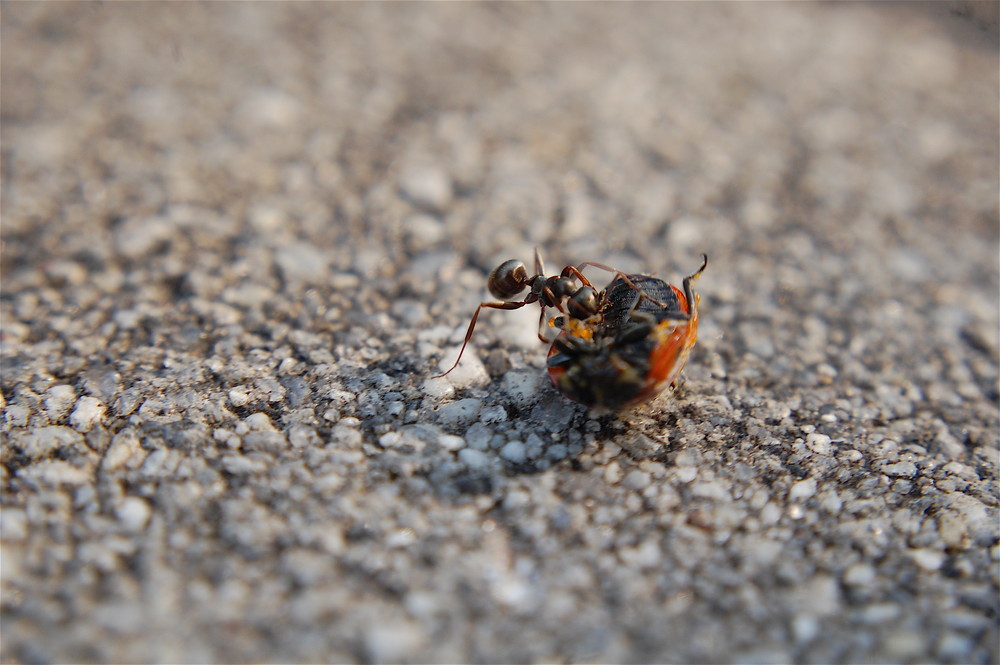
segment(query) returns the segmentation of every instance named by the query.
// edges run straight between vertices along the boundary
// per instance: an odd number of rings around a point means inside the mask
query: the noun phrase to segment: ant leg
[[[700,268],[694,273],[683,280],[683,287],[688,304],[689,310],[693,310],[696,306],[693,291],[691,287],[691,282],[700,276],[707,266],[708,261],[707,254],[703,254],[703,262]]]
[[[535,267],[535,275],[544,275],[544,264],[539,250],[536,245],[534,249]]]
[[[462,346],[455,362],[448,370],[440,374],[430,377],[431,378],[440,378],[448,374],[456,368],[459,363],[464,351],[472,336],[479,315],[482,307],[505,310],[511,310],[518,309],[530,303],[526,300],[525,301],[505,302],[483,302],[477,308],[471,320]]]
[[[567,269],[571,269],[581,278],[585,279],[580,271],[587,267],[593,267],[613,273],[615,277],[620,279],[640,295],[640,299],[644,298],[656,306],[662,308],[666,308],[665,304],[648,295],[631,280],[630,276],[620,271],[604,264],[593,262],[585,262],[574,268],[568,265]]]
[[[583,285],[597,290],[594,286],[582,273],[579,269],[571,265],[565,267],[561,273],[561,276],[565,277],[569,277],[571,276],[579,280]],[[593,264],[583,264],[584,266]]]
[[[545,307],[543,304],[541,308],[537,335],[539,340],[544,343],[548,343],[552,340],[547,339],[543,334],[543,332],[546,328],[545,323]]]

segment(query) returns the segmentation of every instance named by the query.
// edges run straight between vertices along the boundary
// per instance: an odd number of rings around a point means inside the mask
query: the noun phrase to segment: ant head
[[[502,300],[509,300],[525,289],[531,280],[523,262],[513,259],[504,262],[492,271],[489,276],[487,282],[488,289],[493,296]]]

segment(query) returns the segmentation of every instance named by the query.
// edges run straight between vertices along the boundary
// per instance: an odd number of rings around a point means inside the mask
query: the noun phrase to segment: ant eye
[[[528,278],[527,270],[523,262],[513,259],[504,262],[490,273],[487,281],[488,289],[493,296],[502,300],[508,300],[522,291],[527,286]]]

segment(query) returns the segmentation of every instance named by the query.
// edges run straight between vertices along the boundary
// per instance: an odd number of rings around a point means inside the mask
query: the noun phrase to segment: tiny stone
[[[112,440],[107,450],[103,459],[102,465],[105,470],[112,471],[118,469],[128,461],[135,451],[139,450],[140,446],[140,442],[134,430],[130,429],[125,429],[115,435]]]
[[[512,403],[517,406],[524,407],[534,402],[538,392],[539,379],[537,370],[514,370],[505,375],[501,384],[501,389]]]
[[[137,532],[144,529],[150,518],[152,512],[149,503],[145,500],[138,497],[126,497],[116,512],[119,521],[126,530],[130,532]]]
[[[468,446],[474,449],[481,450],[485,450],[489,448],[491,439],[493,435],[493,431],[481,422],[476,422],[471,425],[465,433],[465,440]]]
[[[0,540],[9,542],[23,540],[27,535],[27,518],[26,514],[23,510],[12,508],[5,508],[0,514]]]
[[[831,444],[832,440],[829,436],[817,433],[808,434],[805,439],[806,445],[812,452],[823,455],[829,455],[831,451]]]
[[[682,466],[676,468],[675,475],[678,481],[682,483],[690,483],[698,476],[698,468],[691,466]]]
[[[275,262],[283,278],[287,281],[321,284],[326,282],[328,276],[329,258],[328,254],[319,248],[305,242],[297,242],[277,249],[274,256]]]
[[[18,470],[17,476],[29,482],[55,487],[63,485],[81,485],[91,480],[91,472],[78,468],[63,460],[45,460]]]
[[[887,475],[895,477],[906,477],[911,478],[915,476],[917,472],[916,467],[913,462],[906,461],[887,465],[881,470]]]
[[[344,446],[353,448],[359,446],[362,442],[362,436],[361,432],[354,428],[341,424],[332,428],[331,433],[331,440]]]
[[[268,415],[262,412],[258,412],[245,417],[244,422],[251,431],[275,430],[275,429]]]
[[[54,422],[59,420],[67,414],[76,397],[76,392],[72,386],[63,384],[50,387],[45,393],[44,404],[50,419]]]
[[[466,448],[459,451],[458,456],[459,460],[466,466],[471,469],[478,470],[488,468],[491,459],[483,452],[469,448]]]
[[[396,621],[388,621],[371,626],[365,632],[363,638],[366,662],[383,663],[402,662],[409,659],[407,657],[419,651],[424,642],[424,635],[417,626],[408,622]]]
[[[433,211],[440,211],[445,209],[451,201],[452,195],[452,184],[446,173],[437,167],[429,165],[412,166],[403,171],[400,177],[399,186],[404,195],[419,207]]]
[[[817,482],[815,478],[806,478],[793,484],[789,493],[789,501],[802,501],[811,498],[815,493],[817,489]]]
[[[792,631],[796,643],[801,644],[809,642],[815,638],[819,631],[819,624],[816,617],[810,615],[804,614],[794,617],[792,624]]]
[[[36,428],[21,436],[18,440],[19,445],[26,456],[30,458],[39,458],[47,456],[61,448],[72,447],[82,444],[84,438],[77,432],[70,427],[55,425],[44,427]]]
[[[294,426],[288,433],[289,442],[293,448],[304,448],[308,446],[313,446],[319,444],[319,437],[315,430],[311,427],[305,426]]]
[[[267,469],[267,465],[263,460],[242,455],[230,455],[222,458],[221,462],[223,467],[228,473],[235,475],[255,475],[263,472]]]
[[[445,377],[428,379],[423,382],[422,387],[424,394],[431,398],[438,400],[449,398],[455,394],[455,388]]]
[[[898,604],[887,602],[870,604],[862,610],[859,617],[866,623],[871,624],[878,624],[887,622],[897,618],[901,613],[901,609]]]
[[[509,441],[500,451],[500,456],[508,461],[516,464],[523,463],[526,458],[525,444],[520,441]]]
[[[466,440],[460,436],[449,434],[441,434],[438,438],[438,443],[445,449],[453,452],[462,449],[466,444]]]
[[[443,424],[452,426],[465,425],[470,423],[476,420],[482,406],[482,400],[471,398],[467,398],[441,406],[437,412],[437,419]]]
[[[639,470],[633,470],[624,477],[622,484],[626,487],[633,490],[640,491],[649,486],[651,479],[651,477],[649,473]]]
[[[420,301],[411,299],[402,299],[395,302],[392,306],[391,311],[393,315],[401,320],[406,325],[410,327],[415,327],[427,319],[428,313],[428,309],[426,304]]]
[[[927,549],[911,549],[909,552],[910,557],[921,569],[929,572],[939,570],[944,561],[945,557],[943,553],[938,551]]]
[[[952,631],[947,631],[939,640],[937,648],[937,655],[943,660],[947,660],[960,661],[962,656],[966,655],[971,651],[972,645],[972,640],[968,637]]]
[[[548,446],[545,454],[546,458],[553,461],[557,461],[565,458],[567,454],[567,447],[563,444],[558,443]]]
[[[850,586],[866,586],[871,584],[875,578],[875,570],[871,565],[863,563],[857,563],[849,567],[844,574],[844,582]]]
[[[29,408],[25,405],[19,404],[15,404],[6,406],[4,414],[4,419],[7,424],[13,427],[26,427],[28,423],[31,412]]]
[[[275,452],[283,450],[286,446],[287,441],[285,435],[281,432],[270,430],[256,430],[248,433],[243,436],[243,449],[250,451],[262,451]]]
[[[248,392],[244,389],[231,389],[228,393],[228,397],[231,404],[235,407],[241,407],[246,405],[249,401],[249,397]]]
[[[914,659],[927,652],[927,643],[926,645],[924,634],[915,630],[902,629],[890,634],[885,642],[885,646],[894,661],[897,660],[901,661]]]
[[[493,424],[505,421],[507,420],[507,411],[501,406],[495,405],[482,409],[480,416],[480,420],[484,423],[489,424]]]
[[[104,417],[106,409],[99,399],[94,397],[86,396],[78,400],[75,408],[70,416],[70,424],[79,431],[84,432],[88,432]]]
[[[459,364],[446,375],[433,380],[443,380],[458,388],[473,387],[483,385],[489,382],[489,376],[481,360],[471,344],[466,348]],[[457,346],[447,349],[439,362],[439,371],[443,372],[448,370],[453,365],[461,347]]]

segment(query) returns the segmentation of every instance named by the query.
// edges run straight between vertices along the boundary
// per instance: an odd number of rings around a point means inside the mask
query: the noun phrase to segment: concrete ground
[[[96,662],[998,662],[1000,523],[998,519],[998,292],[998,40],[992,4],[738,4],[48,3],[4,3],[2,18],[2,648],[3,663]],[[677,281],[711,257],[700,281],[702,332],[681,388],[623,415],[598,415],[561,397],[546,380],[535,309],[486,312],[459,369],[444,379],[429,378],[452,362],[491,268],[505,258],[530,259],[537,245],[554,271],[569,263],[596,261]]]

